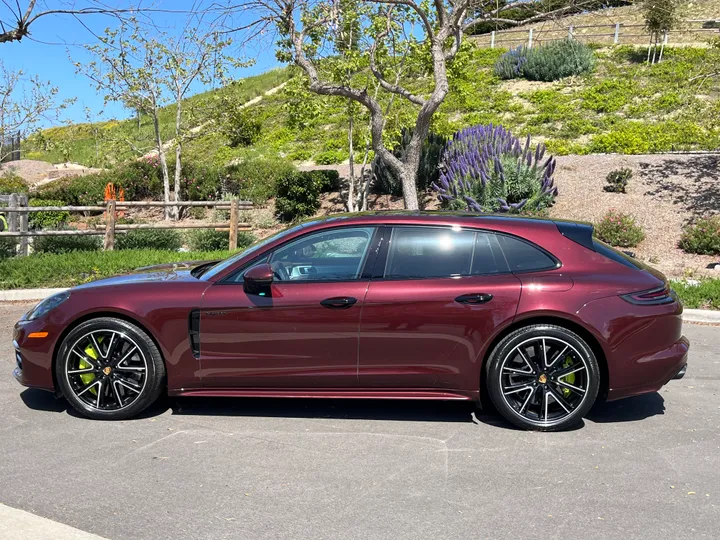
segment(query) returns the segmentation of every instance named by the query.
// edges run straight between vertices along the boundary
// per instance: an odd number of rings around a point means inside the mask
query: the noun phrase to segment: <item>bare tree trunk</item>
[[[349,212],[353,212],[357,211],[357,207],[355,198],[356,196],[355,191],[356,183],[354,171],[354,158],[353,135],[353,124],[352,103],[348,99],[348,121],[349,119],[348,130],[349,158],[349,180],[347,202],[347,208]]]
[[[661,43],[661,46],[659,56],[657,62],[659,63],[661,62],[664,50],[665,40],[663,36],[663,39]]]
[[[137,123],[137,128],[139,132],[141,129],[141,113],[140,109],[137,109],[136,113]]]
[[[169,203],[170,199],[169,195],[170,191],[170,183],[166,157],[161,137],[157,106],[154,106],[152,112],[156,146],[161,166],[161,170],[163,178],[164,202]],[[171,207],[167,206],[164,209],[164,216],[166,220],[170,218]]]
[[[651,51],[652,48],[653,38],[651,34],[648,48],[648,53],[646,63],[649,64],[650,64]]]
[[[653,51],[652,60],[651,64],[653,65],[656,63],[657,43],[657,37],[656,35],[654,40],[653,47]]]
[[[176,159],[174,181],[174,201],[181,201],[180,186],[182,171],[182,134],[181,121],[182,117],[181,104],[181,96],[178,96],[176,100],[176,126],[175,133],[176,155]],[[179,219],[179,207],[174,207],[173,212],[174,219]]]

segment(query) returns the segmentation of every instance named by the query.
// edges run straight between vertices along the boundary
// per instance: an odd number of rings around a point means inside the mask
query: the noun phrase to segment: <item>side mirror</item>
[[[270,264],[264,263],[251,268],[243,275],[244,287],[244,291],[249,294],[257,294],[261,288],[269,286],[273,281],[273,277],[274,273]]]

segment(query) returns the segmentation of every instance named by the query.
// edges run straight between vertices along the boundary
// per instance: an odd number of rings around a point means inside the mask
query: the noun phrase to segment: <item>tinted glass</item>
[[[275,273],[275,279],[279,281],[330,281],[353,280],[359,277],[372,236],[375,228],[347,228],[328,230],[309,235],[279,248],[270,256],[270,263]]]
[[[638,261],[614,249],[608,245],[596,239],[593,239],[593,245],[596,252],[614,261],[634,269],[644,269],[644,266]]]
[[[470,231],[454,230],[449,228],[402,227],[393,229],[385,273],[386,278],[405,279],[460,276],[470,274],[473,249],[475,238],[475,233]]]
[[[525,272],[551,269],[556,267],[555,261],[543,251],[527,242],[513,237],[502,235],[497,235],[497,238],[508,265],[511,272]]]
[[[473,275],[485,275],[490,274],[505,273],[509,271],[507,264],[500,249],[496,234],[478,232],[477,235],[473,259],[472,272]]]

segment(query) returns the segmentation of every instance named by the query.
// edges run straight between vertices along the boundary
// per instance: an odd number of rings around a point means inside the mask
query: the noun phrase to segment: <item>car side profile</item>
[[[562,430],[578,424],[597,399],[612,400],[655,391],[685,373],[689,343],[682,333],[682,306],[662,274],[594,239],[591,225],[545,219],[448,213],[393,212],[350,214],[309,221],[280,232],[223,261],[153,267],[130,274],[85,284],[44,300],[25,315],[15,326],[16,377],[22,385],[54,391],[88,418],[123,419],[138,415],[166,389],[170,396],[242,396],[478,400],[486,393],[506,420],[523,429]]]

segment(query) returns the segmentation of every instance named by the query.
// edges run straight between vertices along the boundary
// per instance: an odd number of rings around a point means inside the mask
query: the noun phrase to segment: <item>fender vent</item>
[[[192,352],[195,358],[199,358],[200,354],[200,310],[192,310],[189,315],[189,339]]]

